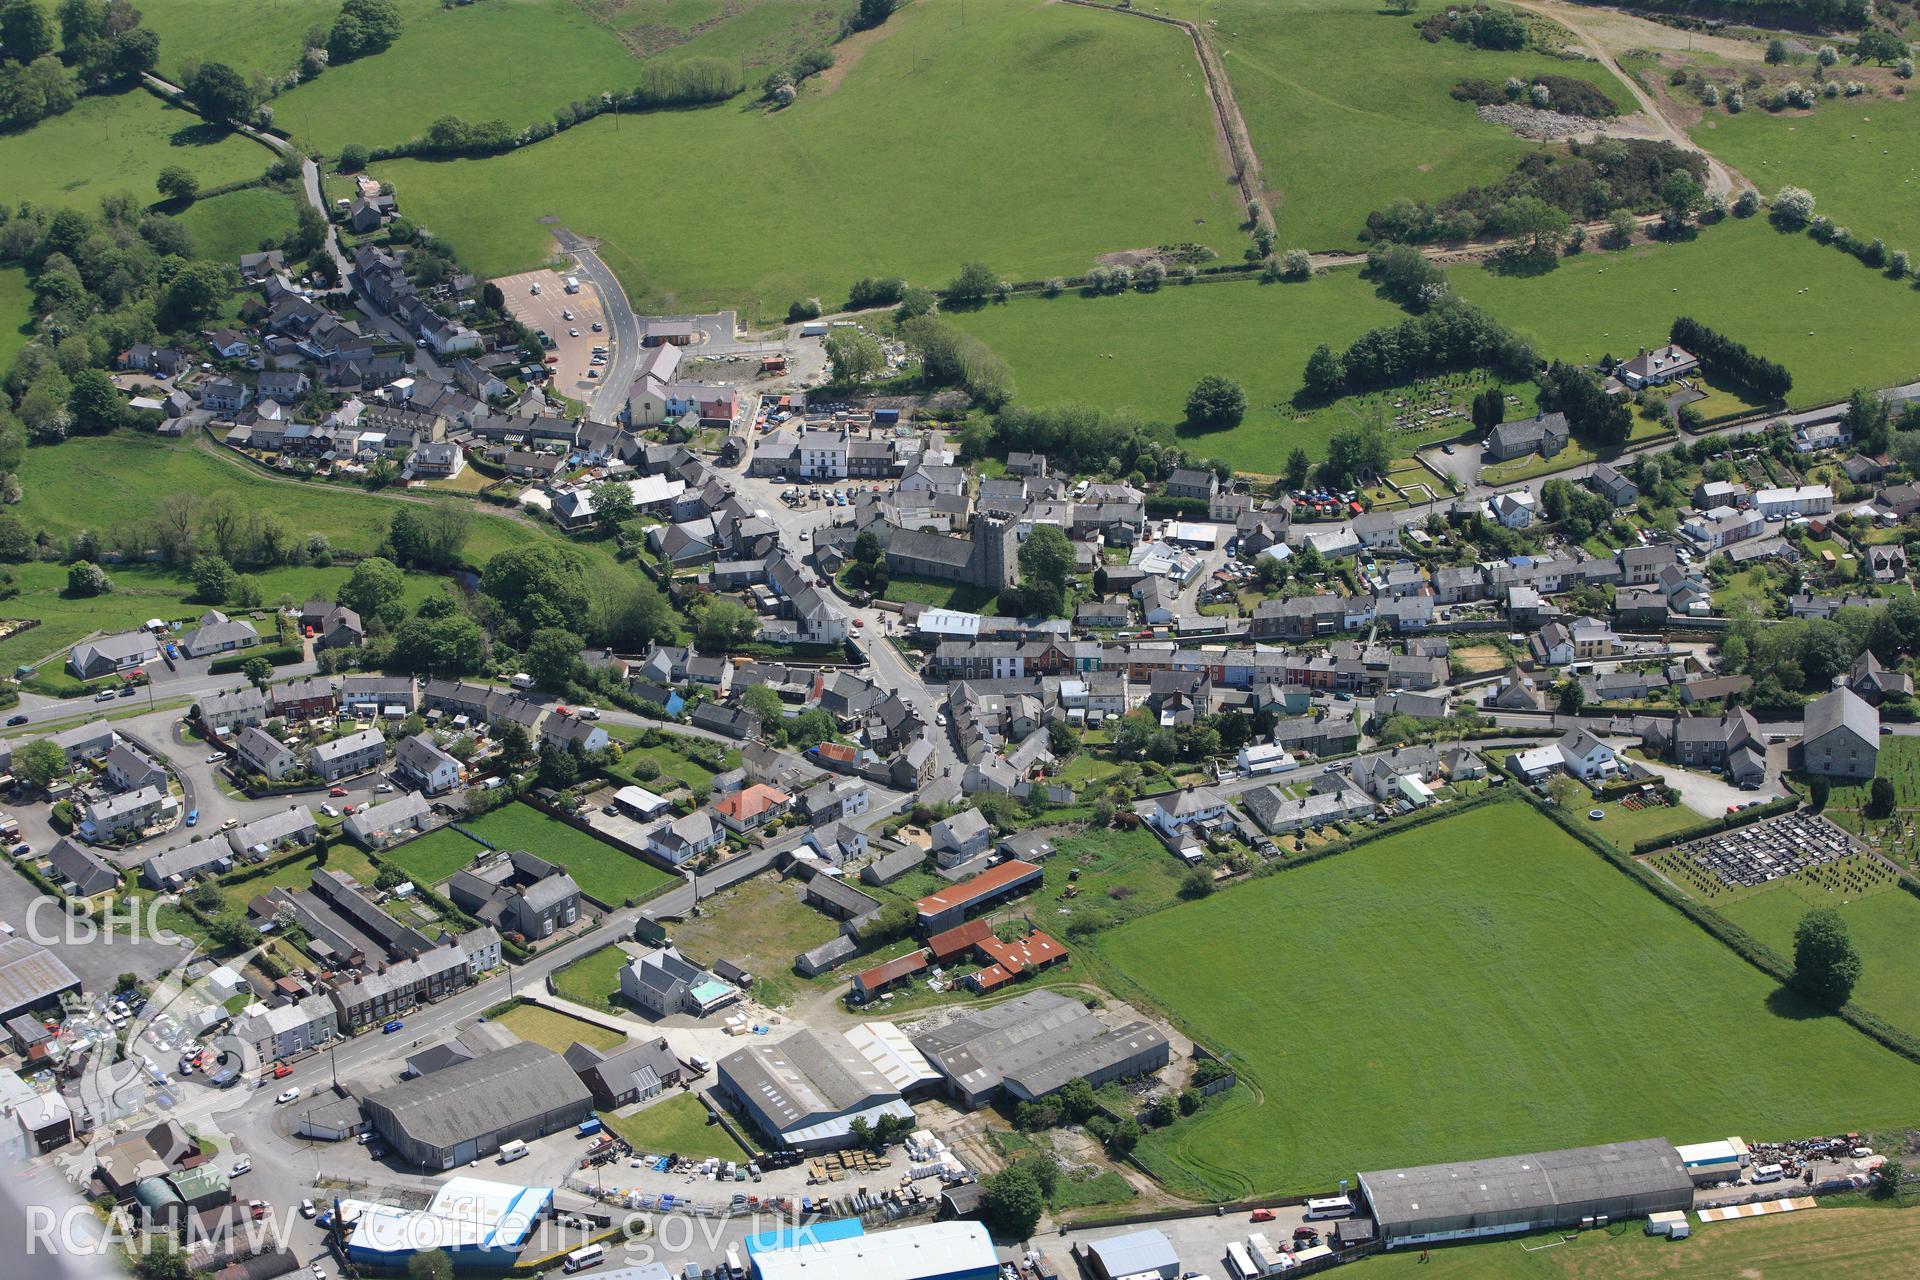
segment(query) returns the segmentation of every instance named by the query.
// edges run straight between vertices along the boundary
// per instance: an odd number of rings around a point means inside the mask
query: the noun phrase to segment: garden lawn
[[[1402,1249],[1357,1261],[1350,1274],[1357,1280],[1647,1280],[1723,1280],[1732,1276],[1755,1280],[1876,1280],[1907,1267],[1920,1245],[1920,1208],[1853,1207],[1786,1214],[1719,1224],[1692,1223],[1692,1238],[1679,1243],[1647,1235],[1638,1221],[1617,1223],[1605,1229],[1421,1249]]]
[[[23,131],[0,136],[0,198],[11,204],[24,200],[37,205],[66,205],[97,214],[102,195],[127,191],[143,203],[156,200],[155,180],[162,169],[177,165],[191,172],[204,188],[257,177],[266,171],[273,156],[263,147],[139,89],[116,94],[81,97],[72,110]]]
[[[1769,199],[1784,185],[1797,185],[1816,195],[1816,209],[1865,240],[1884,238],[1890,247],[1920,252],[1920,205],[1914,190],[1920,183],[1920,106],[1909,100],[1869,97],[1851,100],[1823,101],[1811,115],[1773,115],[1757,109],[1733,115],[1710,111],[1692,133],[1694,141],[1732,165]]]
[[[261,187],[240,190],[194,203],[177,216],[191,231],[196,255],[225,263],[235,262],[241,255],[260,250],[263,240],[279,241],[296,226],[294,196],[271,188]]]
[[[1607,816],[1598,822],[1582,817],[1593,832],[1623,852],[1631,853],[1637,842],[1695,826],[1701,821],[1700,815],[1680,804],[1628,810],[1618,801],[1596,805],[1589,803],[1580,810],[1583,815],[1591,808],[1599,808]]]
[[[1636,247],[1621,253],[1589,251],[1536,278],[1503,277],[1474,266],[1456,267],[1448,273],[1456,291],[1535,343],[1543,357],[1591,363],[1608,353],[1624,358],[1643,346],[1664,344],[1675,317],[1685,314],[1789,368],[1795,378],[1789,401],[1798,408],[1843,399],[1854,386],[1882,387],[1920,376],[1920,292],[1886,279],[1849,256],[1801,235],[1782,234],[1759,218],[1730,221],[1705,229],[1691,242]]]
[[[485,847],[450,827],[443,827],[382,850],[382,858],[403,870],[418,883],[436,886],[486,852]]]
[[[1191,45],[1177,30],[1131,18],[1029,0],[969,0],[964,27],[958,5],[906,5],[875,34],[841,50],[845,69],[806,87],[794,108],[770,114],[742,98],[710,108],[602,118],[506,156],[454,162],[396,161],[374,165],[375,175],[395,184],[403,210],[454,244],[464,261],[488,277],[528,269],[550,254],[546,216],[602,241],[601,252],[641,310],[679,310],[718,304],[740,308],[748,318],[783,313],[794,298],[840,299],[860,275],[891,274],[940,285],[971,258],[1015,279],[1085,271],[1099,254],[1195,239],[1233,256],[1245,245]],[[605,182],[605,173],[752,173],[752,182],[734,198],[704,202],[699,234],[687,234],[672,188]]]
[[[627,1038],[624,1034],[561,1011],[530,1004],[521,1004],[493,1020],[523,1040],[539,1044],[556,1053],[564,1053],[572,1043],[581,1042],[604,1052],[613,1050],[624,1044]]]
[[[275,888],[303,889],[309,886],[314,871],[323,868],[349,875],[371,891],[378,873],[362,851],[345,843],[332,847],[325,862],[312,855],[296,859],[264,875],[221,881],[218,886],[227,910],[244,912],[248,901]]]
[[[647,896],[673,883],[677,878],[589,834],[548,816],[523,803],[513,803],[461,825],[500,849],[522,849],[564,865],[584,894],[612,907]]]
[[[672,790],[674,781],[689,787],[710,785],[715,775],[714,771],[665,744],[650,747],[624,746],[619,764],[614,771],[639,785],[657,792]],[[634,770],[634,765],[641,760],[651,761],[660,771],[655,778],[642,780]],[[634,734],[645,731],[635,727]]]
[[[553,990],[561,997],[589,1007],[611,1012],[619,1011],[619,973],[629,960],[628,954],[618,945],[609,944],[552,973]]]
[[[696,1159],[714,1158],[738,1161],[749,1154],[719,1124],[708,1124],[708,1111],[695,1095],[675,1091],[629,1114],[600,1113],[605,1126],[630,1144],[637,1153],[653,1155],[675,1154]]]
[[[1796,878],[1780,882],[1760,893],[1715,908],[1790,960],[1794,953],[1794,932],[1805,912],[1816,907],[1830,906],[1839,910],[1862,957],[1864,970],[1852,996],[1858,1003],[1906,1030],[1920,1032],[1920,959],[1913,944],[1920,935],[1920,901],[1897,887],[1884,887],[1849,901]]]
[[[1520,801],[1484,806],[1134,922],[1096,940],[1107,965],[1174,1014],[1185,1030],[1243,1070],[1256,1087],[1140,1144],[1142,1162],[1176,1189],[1215,1196],[1331,1187],[1355,1168],[1378,1168],[1661,1135],[1683,1142],[1716,1132],[1795,1134],[1875,1128],[1914,1120],[1920,1068],[1807,1006]],[[1686,991],[1689,1014],[1683,1021],[1649,1015],[1645,993]],[[1820,1063],[1781,1089],[1780,1063]],[[1738,1045],[1738,1053],[1699,1055],[1701,1043]]]
[[[1400,197],[1433,200],[1498,179],[1538,145],[1478,119],[1473,104],[1452,100],[1448,91],[1463,78],[1501,83],[1511,76],[1552,74],[1585,80],[1603,89],[1622,108],[1633,104],[1626,88],[1599,64],[1557,59],[1544,53],[1483,51],[1449,41],[1428,44],[1415,29],[1434,9],[1424,5],[1411,16],[1390,14],[1374,0],[1176,0],[1171,11],[1206,25],[1225,67],[1269,186],[1282,248],[1347,249],[1355,247],[1369,213]]]
[[[640,79],[639,64],[617,38],[571,0],[485,0],[479,3],[444,8],[437,4],[411,17],[400,37],[386,52],[332,68],[273,101],[276,125],[330,156],[347,144],[394,145],[425,133],[434,120],[451,115],[475,122],[500,118],[516,128],[547,119],[570,101],[596,98],[604,91],[630,92]]]
[[[10,365],[14,355],[26,344],[33,321],[33,296],[24,269],[17,267],[0,268],[0,365]]]
[[[948,318],[981,338],[1013,366],[1020,402],[1031,405],[1078,403],[1110,410],[1133,408],[1150,421],[1180,423],[1188,394],[1200,377],[1220,373],[1241,383],[1248,411],[1241,424],[1226,430],[1179,432],[1183,448],[1226,461],[1241,472],[1279,474],[1296,445],[1318,459],[1332,433],[1359,420],[1345,402],[1313,411],[1294,409],[1307,359],[1322,341],[1339,351],[1370,328],[1398,323],[1405,316],[1353,270],[1335,270],[1298,285],[1241,281],[1164,286],[1156,292],[1090,297],[1075,292],[1051,299],[1027,297]],[[1436,433],[1404,433],[1404,453],[1426,440],[1460,434],[1458,422]]]

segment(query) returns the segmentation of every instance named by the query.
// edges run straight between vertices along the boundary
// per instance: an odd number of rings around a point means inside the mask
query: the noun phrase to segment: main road
[[[583,276],[599,296],[609,332],[609,360],[590,406],[590,415],[595,421],[614,423],[625,410],[627,393],[637,373],[641,343],[640,323],[619,280],[594,251],[594,243],[562,227],[554,227],[553,234],[562,249],[576,260],[579,275]]]

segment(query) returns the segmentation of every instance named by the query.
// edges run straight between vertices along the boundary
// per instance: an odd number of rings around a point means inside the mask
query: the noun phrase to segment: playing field
[[[1452,100],[1448,90],[1465,77],[1500,83],[1510,76],[1561,75],[1598,85],[1623,108],[1632,104],[1626,89],[1598,64],[1561,60],[1539,52],[1487,52],[1448,40],[1429,44],[1415,28],[1434,8],[1424,5],[1411,16],[1391,14],[1373,0],[1176,0],[1162,8],[1205,25],[1218,48],[1270,188],[1282,246],[1328,249],[1354,246],[1368,213],[1400,197],[1431,200],[1498,179],[1536,145],[1479,119],[1472,104]]]
[[[1920,901],[1897,887],[1883,887],[1850,899],[1840,894],[1826,892],[1795,878],[1756,894],[1715,908],[1789,959],[1793,953],[1794,932],[1805,912],[1815,907],[1835,907],[1840,913],[1863,960],[1863,973],[1854,991],[1854,1001],[1901,1027],[1920,1034],[1920,958],[1913,945],[1920,936]]]
[[[234,262],[239,256],[260,250],[263,240],[278,241],[295,226],[295,203],[292,194],[267,188],[248,188],[194,203],[177,215],[192,233],[196,256],[222,262]]]
[[[1905,1123],[1915,1118],[1920,1070],[1832,1018],[1823,1018],[1529,808],[1516,801],[1494,804],[1136,921],[1097,939],[1101,958],[1183,1023],[1183,1028],[1243,1068],[1255,1088],[1141,1144],[1141,1158],[1175,1190],[1220,1197],[1263,1191],[1327,1189],[1354,1170],[1653,1136],[1684,1142],[1731,1132],[1759,1139]],[[1781,1063],[1819,1063],[1780,1088]],[[1686,1017],[1667,1016],[1673,1001],[1685,1002]]]
[[[1892,247],[1920,253],[1920,107],[1907,100],[1877,96],[1846,101],[1823,101],[1812,115],[1775,116],[1760,110],[1733,115],[1710,112],[1692,132],[1693,139],[1741,171],[1745,178],[1769,198],[1785,185],[1803,186],[1816,196],[1816,210],[1865,239],[1882,238]]]
[[[525,850],[564,866],[585,894],[613,906],[645,896],[671,882],[675,878],[582,831],[550,817],[525,804],[515,802],[461,825],[500,850]]]
[[[1030,297],[948,317],[985,341],[1012,364],[1023,405],[1081,403],[1107,409],[1133,408],[1151,422],[1181,423],[1187,395],[1202,376],[1218,373],[1241,382],[1249,406],[1243,422],[1232,430],[1181,433],[1182,445],[1204,456],[1222,458],[1238,470],[1271,475],[1281,472],[1292,447],[1320,457],[1332,432],[1357,420],[1344,405],[1302,412],[1292,406],[1308,356],[1323,341],[1340,350],[1370,328],[1398,323],[1405,316],[1353,270],[1337,270],[1299,284],[1265,284],[1249,281],[1164,286],[1155,292],[1088,297],[1075,292],[1051,299]],[[1405,441],[1408,452],[1427,435]]]
[[[1694,1224],[1692,1238],[1676,1242],[1647,1236],[1638,1222],[1617,1224],[1605,1230],[1580,1232],[1569,1243],[1555,1245],[1558,1234],[1422,1250],[1406,1249],[1357,1261],[1350,1274],[1358,1280],[1403,1276],[1410,1280],[1812,1280],[1876,1280],[1907,1268],[1920,1244],[1920,1208],[1874,1208],[1819,1209],[1723,1224]]]
[[[1621,253],[1591,251],[1563,261],[1555,271],[1533,278],[1503,277],[1477,267],[1456,267],[1449,273],[1455,290],[1535,342],[1543,356],[1591,363],[1609,352],[1621,358],[1665,341],[1674,318],[1689,315],[1789,368],[1795,377],[1790,402],[1805,407],[1844,398],[1854,386],[1889,386],[1920,376],[1920,291],[1886,279],[1836,249],[1775,230],[1761,218],[1707,227],[1690,243],[1636,247]]]
[[[0,135],[0,200],[70,206],[96,213],[101,195],[126,191],[144,203],[156,199],[155,179],[164,168],[177,165],[191,172],[205,188],[258,176],[267,169],[272,157],[263,147],[139,89],[118,94],[82,97],[71,110],[20,132]]]
[[[497,118],[517,127],[551,118],[557,108],[610,91],[629,92],[639,80],[639,64],[620,41],[571,0],[487,0],[444,9],[438,4],[411,17],[401,37],[385,52],[332,68],[274,101],[275,124],[331,156],[348,143],[389,146],[422,134],[438,118],[452,114],[474,123]]]
[[[872,35],[842,47],[840,66],[787,110],[770,114],[741,99],[706,109],[600,119],[509,155],[480,161],[384,163],[375,174],[394,183],[406,213],[452,241],[468,264],[490,277],[527,269],[550,253],[546,216],[604,240],[603,254],[643,310],[726,303],[753,315],[780,313],[797,297],[840,299],[858,276],[889,273],[941,285],[969,258],[1015,278],[1084,271],[1101,253],[1195,240],[1234,255],[1245,245],[1190,44],[1176,29],[1121,16],[1025,0],[967,0],[964,26],[956,4],[910,4]],[[644,180],[607,182],[609,173],[727,175],[690,210],[681,188]]]

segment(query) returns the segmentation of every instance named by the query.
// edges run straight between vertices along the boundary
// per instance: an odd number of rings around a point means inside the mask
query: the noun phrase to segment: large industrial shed
[[[1017,1100],[1032,1101],[1047,1096],[1075,1078],[1085,1078],[1092,1084],[1144,1075],[1167,1066],[1171,1050],[1165,1037],[1148,1023],[1136,1020],[1112,1027],[1076,999],[1043,989],[982,1011],[967,1013],[914,1037],[914,1044],[947,1080],[950,1093],[969,1109],[990,1103],[1003,1090]]]
[[[931,1068],[902,1036],[802,1031],[774,1044],[754,1043],[722,1058],[718,1064],[719,1089],[735,1100],[760,1132],[776,1145],[796,1150],[825,1150],[853,1145],[851,1125],[857,1117],[872,1125],[883,1117],[912,1118],[913,1111],[902,1098],[903,1092],[935,1078]]]
[[[404,1160],[426,1169],[447,1169],[489,1154],[508,1141],[532,1139],[582,1123],[595,1113],[592,1095],[562,1057],[537,1044],[523,1041],[367,1096],[363,1107],[373,1127]]]
[[[1604,1216],[1614,1221],[1691,1208],[1695,1187],[1676,1148],[1663,1138],[1582,1148],[1358,1174],[1359,1183],[1387,1249],[1577,1225],[1583,1218]]]

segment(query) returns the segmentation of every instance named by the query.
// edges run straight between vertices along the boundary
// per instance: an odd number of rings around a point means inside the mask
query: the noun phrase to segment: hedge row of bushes
[[[1698,839],[1743,826],[1790,811],[1799,804],[1799,797],[1790,795],[1750,809],[1744,809],[1724,817],[1707,820],[1687,828],[1636,842],[1632,853],[1639,855],[1669,846]]]
[[[240,672],[253,658],[265,658],[272,666],[285,666],[304,660],[303,647],[294,645],[285,645],[243,650],[215,660],[209,666],[209,673],[214,674],[230,674]]]

